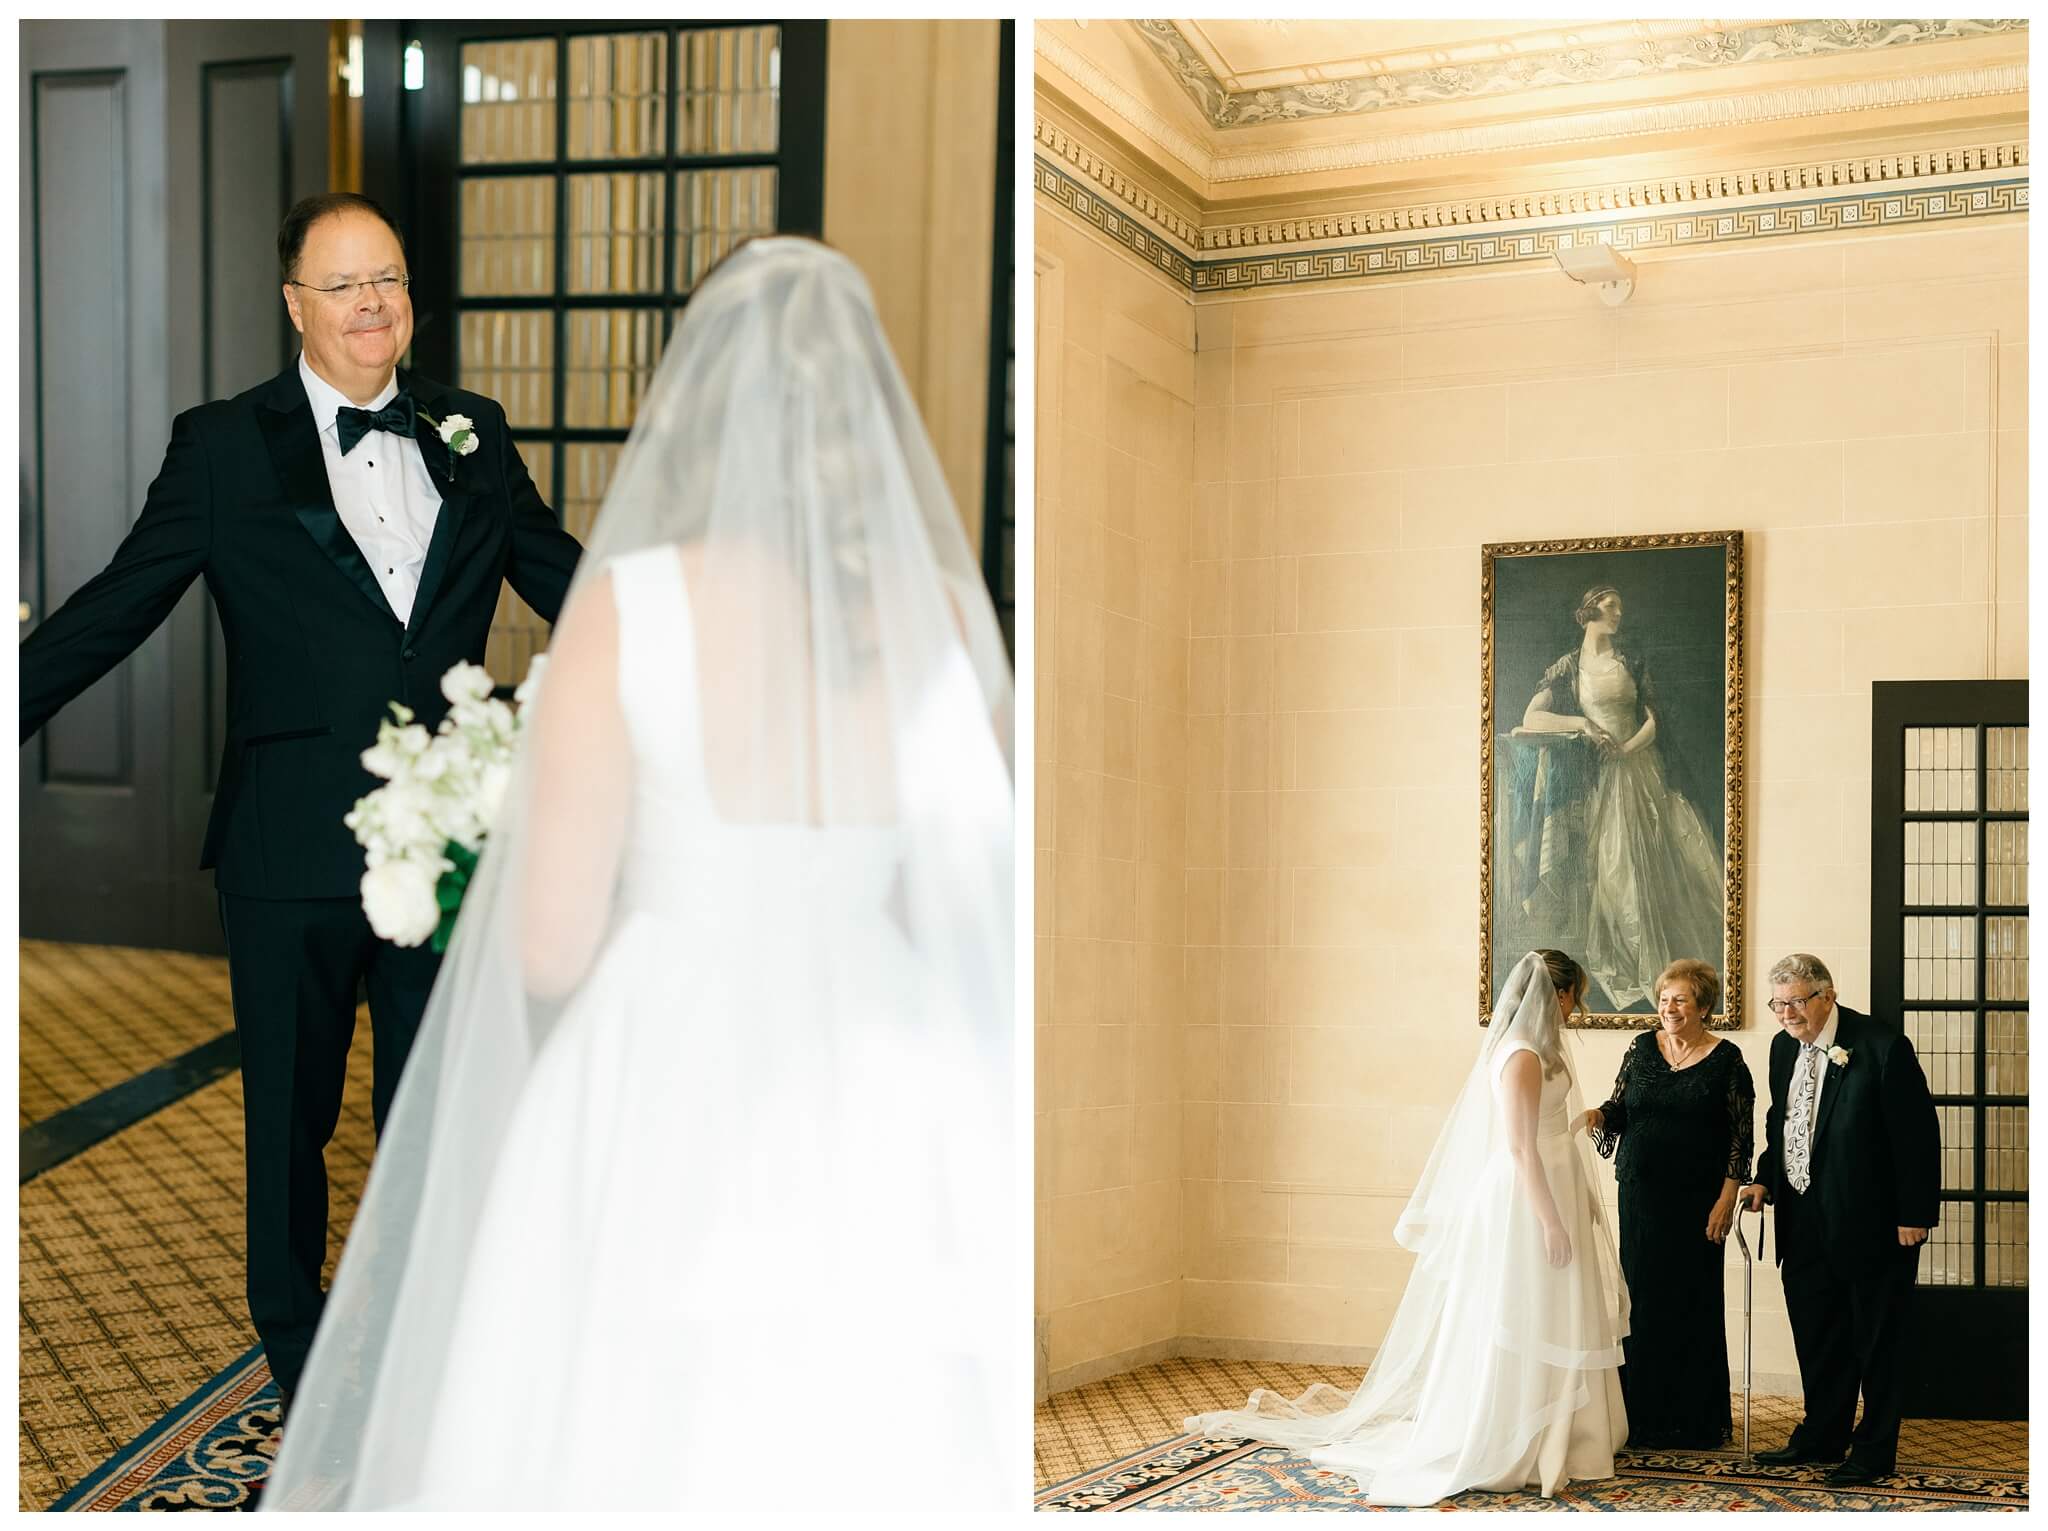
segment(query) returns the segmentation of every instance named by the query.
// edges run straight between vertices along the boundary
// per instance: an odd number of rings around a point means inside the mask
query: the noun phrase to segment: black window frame
[[[664,346],[689,295],[676,291],[677,173],[695,168],[776,168],[777,232],[823,237],[828,21],[721,19],[696,20],[405,21],[381,32],[384,51],[397,47],[401,79],[405,47],[418,40],[426,54],[423,87],[401,92],[394,154],[377,154],[366,140],[365,166],[410,167],[394,212],[407,228],[415,320],[411,366],[425,376],[461,386],[459,335],[464,312],[550,311],[555,315],[551,426],[514,426],[514,441],[551,446],[549,482],[538,486],[559,517],[566,496],[568,445],[626,441],[626,427],[571,427],[565,424],[568,315],[577,308],[661,312]],[[680,43],[686,34],[760,25],[781,28],[777,147],[773,153],[678,154]],[[655,33],[667,35],[665,153],[659,157],[581,160],[568,159],[568,43],[573,37]],[[462,48],[467,43],[553,40],[557,50],[555,155],[551,160],[464,165],[460,161]],[[576,173],[661,172],[665,220],[659,292],[570,294],[568,283],[568,178]],[[464,296],[460,288],[462,181],[549,174],[556,179],[555,291],[547,295]]]
[[[1983,825],[2028,820],[2028,812],[1988,810],[1985,790],[1987,729],[2028,726],[2027,681],[1874,682],[1872,689],[1870,950],[1872,1015],[1901,1023],[1914,1012],[1974,1011],[1977,1017],[1974,1092],[1934,1095],[1935,1104],[1975,1108],[1972,1187],[1940,1186],[1942,1203],[1967,1203],[1975,1209],[1972,1283],[1915,1284],[1901,1354],[1907,1369],[1905,1411],[1912,1418],[2024,1419],[2028,1408],[2026,1354],[2028,1286],[1985,1284],[1986,1208],[1993,1203],[2029,1203],[2030,1192],[1987,1190],[1985,1112],[1993,1106],[2029,1106],[2028,1097],[1987,1094],[1985,1065],[1990,1013],[2029,1013],[2029,1001],[1991,1000],[1986,995],[1986,918],[2030,914],[2030,907],[1989,904]],[[1974,917],[1977,931],[1974,1000],[1907,1000],[1904,995],[1904,921],[1909,915]],[[1948,906],[1904,903],[1904,824],[1925,822],[1974,824],[1977,832],[1977,898],[1973,903]],[[1904,749],[1908,729],[1961,728],[1975,733],[1979,792],[1976,810],[1907,810]]]

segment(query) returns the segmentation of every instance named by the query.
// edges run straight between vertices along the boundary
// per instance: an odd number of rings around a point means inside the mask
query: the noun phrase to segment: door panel
[[[326,186],[326,23],[69,22],[22,24],[22,130],[28,170],[22,184],[21,584],[25,633],[104,565],[139,512],[180,410],[241,391],[275,373],[296,350],[276,281],[275,233],[292,199]],[[21,933],[42,938],[221,951],[211,876],[197,869],[224,720],[225,655],[204,592],[196,584],[163,627],[21,751]]]
[[[1873,687],[1872,996],[1875,1014],[1899,1017],[1923,1064],[1936,1105],[1942,1143],[1940,1220],[1921,1255],[1909,1318],[1907,1415],[1926,1418],[2026,1418],[2027,1297],[2027,686],[2022,682],[1880,683]]]

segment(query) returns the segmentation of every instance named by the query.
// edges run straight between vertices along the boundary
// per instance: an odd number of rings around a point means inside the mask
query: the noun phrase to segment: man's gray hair
[[[1768,982],[1772,985],[1800,982],[1832,987],[1833,981],[1828,968],[1818,957],[1805,953],[1793,953],[1778,960],[1769,971]]]

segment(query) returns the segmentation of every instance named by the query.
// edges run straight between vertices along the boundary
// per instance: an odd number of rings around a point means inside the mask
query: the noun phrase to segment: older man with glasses
[[[1938,1218],[1939,1126],[1922,1068],[1910,1042],[1899,1029],[1839,1005],[1828,967],[1804,953],[1784,957],[1770,970],[1771,1009],[1782,1027],[1769,1052],[1770,1104],[1756,1180],[1741,1193],[1751,1211],[1773,1203],[1782,1276],[1804,1391],[1805,1415],[1784,1446],[1756,1454],[1769,1464],[1831,1464],[1827,1482],[1836,1487],[1868,1486],[1894,1472],[1902,1406],[1901,1332],[1922,1244]],[[1864,1404],[1860,1423],[1855,1416],[1859,1390]]]
[[[434,953],[377,941],[357,898],[365,860],[342,818],[377,783],[359,763],[391,701],[406,703],[431,730],[449,709],[438,682],[456,661],[480,662],[505,585],[553,622],[581,551],[532,484],[496,402],[401,369],[414,325],[401,233],[374,201],[335,192],[298,203],[277,237],[282,297],[302,351],[278,376],[232,399],[206,403],[176,417],[163,468],[114,558],[20,645],[19,664],[22,741],[150,636],[196,577],[204,579],[219,610],[226,649],[226,743],[200,865],[215,870],[244,1080],[249,1310],[287,1410],[320,1319],[329,1209],[323,1151],[337,1126],[360,986],[367,989],[374,1045],[373,1116],[380,1133],[438,968]]]

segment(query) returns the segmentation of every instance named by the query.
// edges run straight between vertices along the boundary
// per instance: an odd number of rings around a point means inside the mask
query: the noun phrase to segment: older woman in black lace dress
[[[1731,1424],[1728,1352],[1724,1315],[1724,1243],[1733,1224],[1737,1190],[1747,1179],[1752,1152],[1754,1083],[1738,1048],[1705,1028],[1721,990],[1717,971],[1701,961],[1683,960],[1668,965],[1657,981],[1659,1028],[1637,1036],[1625,1055],[1611,1099],[1585,1116],[1602,1156],[1619,1153],[1620,1262],[1633,1301],[1622,1379],[1633,1446],[1645,1448],[1712,1448],[1727,1440]]]

